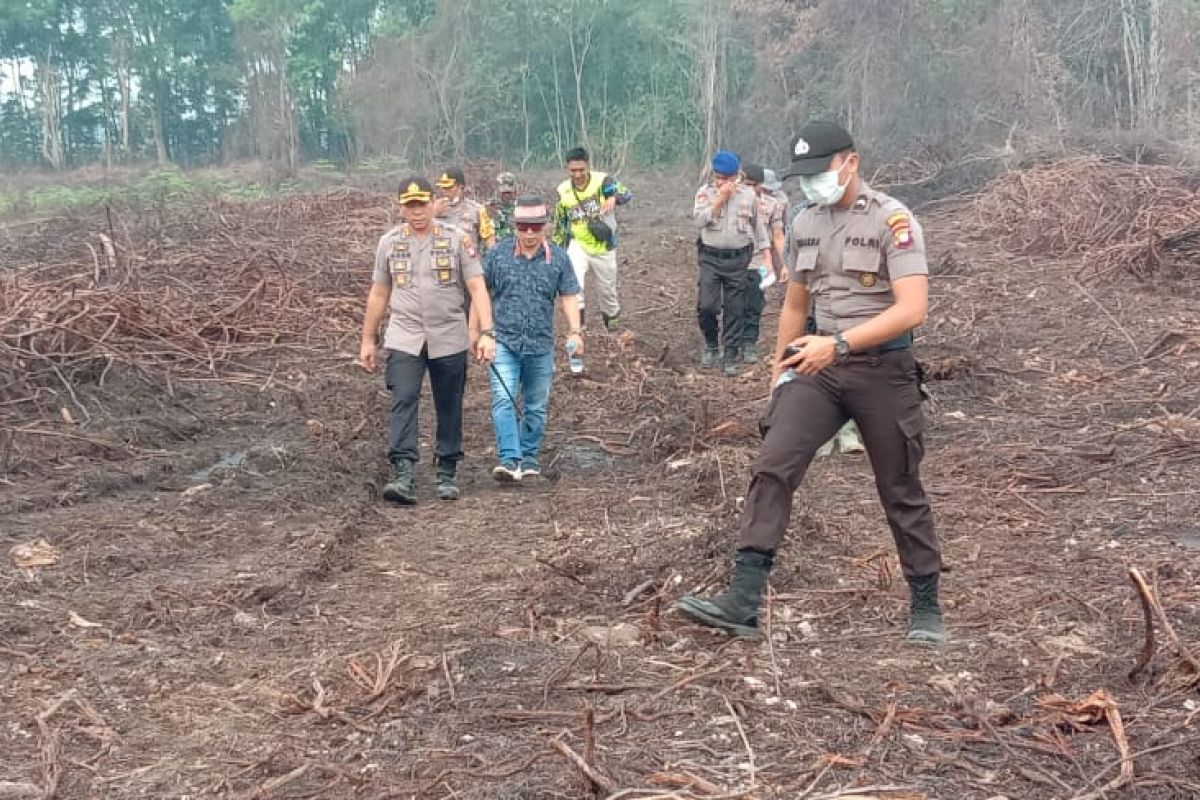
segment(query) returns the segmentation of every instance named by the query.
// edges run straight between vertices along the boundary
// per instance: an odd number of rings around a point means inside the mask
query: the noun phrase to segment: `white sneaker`
[[[513,462],[502,462],[493,468],[493,477],[497,482],[508,483],[520,482],[522,475],[521,467]]]
[[[865,448],[858,428],[855,422],[849,421],[838,432],[835,437],[838,449],[843,454],[856,454],[865,452]]]

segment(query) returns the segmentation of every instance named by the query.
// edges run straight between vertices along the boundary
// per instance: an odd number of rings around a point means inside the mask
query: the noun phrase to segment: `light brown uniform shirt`
[[[758,213],[761,221],[767,228],[769,235],[773,236],[775,232],[782,232],[785,228],[785,216],[787,208],[786,203],[777,198],[773,193],[763,192],[758,198]]]
[[[461,230],[469,234],[477,248],[483,250],[486,246],[486,242],[495,235],[494,225],[485,206],[467,197],[462,197],[456,205],[446,204],[444,213],[436,219]]]
[[[848,210],[825,206],[811,206],[798,212],[793,221],[791,235],[794,259],[790,267],[792,279],[801,282],[813,294],[817,329],[833,333],[843,332],[876,316],[895,303],[891,282],[899,278],[928,274],[924,240],[920,225],[902,203],[861,183],[855,203]]]
[[[758,197],[754,190],[746,186],[739,186],[715,216],[712,208],[717,195],[717,186],[710,182],[696,192],[692,218],[699,229],[701,242],[708,247],[720,249],[739,249],[752,244],[754,252],[766,249],[770,246],[769,235],[758,214]]]
[[[466,307],[466,280],[484,274],[475,245],[464,232],[443,222],[435,222],[427,235],[415,235],[405,223],[383,235],[378,245],[373,276],[374,283],[390,284],[389,317],[384,343],[387,348],[418,356],[425,347],[429,358],[439,358],[465,351],[468,346]]]

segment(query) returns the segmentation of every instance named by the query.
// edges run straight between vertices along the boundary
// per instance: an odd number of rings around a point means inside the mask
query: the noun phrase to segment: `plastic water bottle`
[[[760,290],[765,290],[776,283],[776,277],[773,270],[765,264],[762,264],[757,267],[760,280]]]
[[[566,344],[566,349],[568,357],[568,363],[571,372],[577,374],[582,372],[584,368],[584,364],[583,357],[575,355],[577,347],[576,343],[573,339],[569,339]]]

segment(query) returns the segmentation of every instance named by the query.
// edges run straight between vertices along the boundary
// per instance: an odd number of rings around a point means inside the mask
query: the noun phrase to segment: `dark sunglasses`
[[[526,232],[526,233],[539,231],[543,229],[545,223],[516,223],[516,229],[521,232]]]

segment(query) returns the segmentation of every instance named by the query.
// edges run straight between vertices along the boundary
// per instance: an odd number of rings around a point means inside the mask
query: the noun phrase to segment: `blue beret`
[[[728,176],[736,175],[739,171],[740,167],[740,160],[737,155],[729,151],[722,150],[717,152],[713,155],[711,164],[713,172],[721,175]]]

